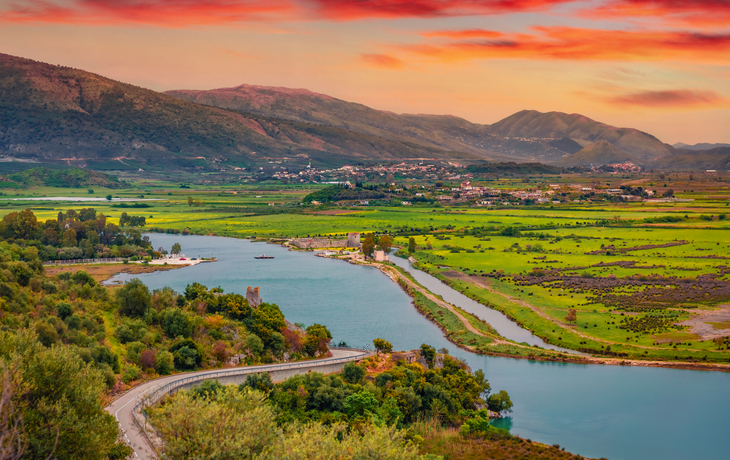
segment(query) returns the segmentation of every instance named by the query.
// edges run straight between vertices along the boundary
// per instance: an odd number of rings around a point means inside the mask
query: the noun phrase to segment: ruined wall
[[[259,291],[259,287],[252,288],[249,286],[246,293],[246,298],[249,304],[253,308],[257,308],[262,302]]]
[[[290,240],[291,244],[302,249],[327,248],[340,248],[349,247],[348,243],[348,239],[340,239],[318,238],[301,238],[297,239]]]

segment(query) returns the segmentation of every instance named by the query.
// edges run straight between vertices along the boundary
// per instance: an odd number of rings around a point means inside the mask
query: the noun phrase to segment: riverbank
[[[167,271],[182,268],[188,266],[187,264],[170,264],[166,265],[160,264],[143,264],[129,263],[127,264],[119,263],[117,264],[83,264],[56,266],[49,266],[45,268],[46,274],[52,276],[64,273],[74,273],[80,270],[83,270],[90,274],[97,282],[103,282],[108,280],[119,273],[136,274],[152,273],[159,271]]]
[[[447,322],[439,321],[439,317],[430,316],[417,306],[420,312],[440,327],[451,342],[470,352],[492,356],[507,357],[543,361],[552,361],[569,362],[579,364],[594,364],[624,366],[653,367],[694,370],[730,372],[730,364],[718,363],[688,362],[651,359],[639,359],[624,357],[599,357],[587,355],[578,357],[552,351],[531,347],[504,339],[502,343],[497,343],[483,347],[469,347],[452,339],[453,334],[459,331],[452,326],[450,328]],[[456,280],[475,286],[461,276],[447,277],[439,273],[434,274],[427,271],[425,273],[432,275],[451,288],[472,299],[481,303],[481,299],[472,293],[467,292],[470,286],[464,286],[454,282]],[[549,336],[527,326],[509,313],[508,309],[499,309],[499,311],[522,327],[549,341]],[[511,302],[515,300],[486,286],[478,286],[495,294],[501,295]],[[421,293],[429,291],[418,283],[418,289]],[[504,345],[508,346],[506,350],[497,350],[495,346]],[[528,350],[540,350],[540,353],[524,353]],[[520,301],[520,305],[529,307],[534,311],[525,301]],[[466,315],[473,317],[477,321],[481,320],[466,312],[462,312]],[[485,308],[493,308],[493,305],[485,305]],[[417,283],[413,280],[409,285]],[[398,281],[389,275],[396,283]]]

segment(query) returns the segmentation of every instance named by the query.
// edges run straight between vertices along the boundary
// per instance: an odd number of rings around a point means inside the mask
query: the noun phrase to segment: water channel
[[[219,261],[181,269],[138,275],[152,290],[166,286],[182,291],[188,283],[199,282],[209,287],[220,286],[227,292],[245,293],[246,286],[259,286],[264,301],[278,303],[288,320],[295,322],[326,324],[336,341],[344,340],[353,345],[365,345],[378,336],[388,340],[398,349],[410,350],[426,343],[451,350],[451,354],[464,359],[474,369],[483,368],[494,390],[507,389],[515,405],[511,418],[503,421],[514,434],[549,444],[559,444],[574,453],[595,458],[624,459],[727,459],[730,452],[730,438],[727,434],[730,418],[730,374],[666,369],[535,362],[524,360],[479,356],[460,350],[446,340],[439,329],[419,314],[404,291],[376,269],[315,257],[312,253],[289,251],[281,247],[227,238],[150,234],[153,246],[169,248],[178,241],[188,257],[216,255]],[[445,299],[491,322],[506,321],[505,325],[493,324],[504,333],[506,326],[518,327],[512,322],[492,315],[492,311],[469,299],[423,273],[410,269],[414,276]],[[522,335],[525,342],[538,344],[528,331],[512,331]],[[276,259],[254,260],[263,251]],[[130,279],[127,274],[117,279]]]

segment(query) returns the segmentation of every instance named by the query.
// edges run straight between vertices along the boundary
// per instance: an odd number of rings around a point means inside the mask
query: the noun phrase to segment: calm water
[[[219,262],[139,276],[151,289],[169,286],[182,291],[187,284],[197,281],[211,287],[220,286],[227,292],[245,293],[246,286],[259,286],[264,301],[277,303],[290,321],[311,324],[317,322],[327,325],[336,341],[345,340],[351,345],[364,345],[378,336],[388,340],[398,349],[414,349],[425,343],[451,350],[451,354],[465,359],[473,369],[483,368],[494,390],[507,389],[515,405],[511,419],[506,421],[514,434],[550,444],[559,444],[572,452],[595,458],[624,459],[730,459],[730,436],[726,433],[730,422],[730,374],[709,372],[533,362],[522,360],[478,356],[459,350],[445,339],[437,328],[418,313],[405,293],[376,269],[315,257],[311,253],[291,252],[281,247],[227,238],[150,234],[154,246],[169,248],[178,241],[188,257],[216,255]],[[457,296],[447,298],[448,292],[438,292],[448,300],[487,319],[488,310],[484,306],[463,304]],[[253,260],[262,252],[276,256],[274,260]],[[451,289],[439,282],[439,289]]]

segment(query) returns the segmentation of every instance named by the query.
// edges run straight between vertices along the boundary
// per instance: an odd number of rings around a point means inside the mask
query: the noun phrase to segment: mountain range
[[[695,152],[679,150],[646,133],[632,128],[617,128],[577,114],[523,110],[491,125],[478,124],[450,115],[397,114],[301,89],[245,85],[211,90],[178,90],[162,93],[134,86],[81,70],[0,54],[0,156],[19,160],[50,163],[85,164],[98,169],[251,166],[273,160],[328,165],[390,161],[425,160],[464,164],[476,164],[494,161],[539,162],[564,166],[607,163],[626,158],[645,166],[677,165],[668,159],[679,157],[689,165]],[[707,154],[719,158],[721,152]],[[704,154],[702,164],[708,161]]]

